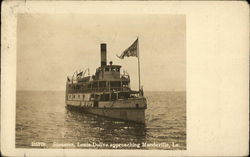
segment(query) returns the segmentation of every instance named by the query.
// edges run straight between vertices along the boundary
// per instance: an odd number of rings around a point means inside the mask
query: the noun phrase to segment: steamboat
[[[142,87],[139,82],[139,90],[132,90],[130,87],[130,78],[129,74],[125,71],[121,73],[121,65],[113,65],[112,60],[107,65],[107,45],[103,42],[100,46],[100,50],[101,62],[100,67],[97,68],[95,74],[91,76],[89,74],[89,69],[82,70],[74,73],[72,77],[67,77],[66,86],[66,93],[65,100],[67,108],[79,110],[84,112],[82,113],[89,113],[97,115],[121,120],[126,121],[131,121],[139,123],[145,123],[145,111],[147,107],[147,102],[144,96]],[[139,62],[139,54],[137,48],[138,43],[137,39],[129,48],[125,50],[119,58],[123,59],[125,55],[126,57],[133,56],[138,57],[138,64]],[[139,63],[138,68],[139,70]]]

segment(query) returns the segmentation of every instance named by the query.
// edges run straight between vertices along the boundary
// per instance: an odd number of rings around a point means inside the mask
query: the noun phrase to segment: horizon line
[[[53,92],[67,92],[64,90],[16,90],[16,92],[21,92],[22,91],[26,92],[31,91],[40,92],[44,91],[45,93],[46,91]],[[186,90],[157,90],[159,91],[155,90],[144,90],[144,92],[186,92]]]

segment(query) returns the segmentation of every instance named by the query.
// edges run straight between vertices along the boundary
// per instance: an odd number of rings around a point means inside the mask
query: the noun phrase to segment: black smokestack
[[[104,43],[102,43],[100,49],[101,47],[101,66],[106,66],[107,64],[107,59],[106,48],[106,44]]]

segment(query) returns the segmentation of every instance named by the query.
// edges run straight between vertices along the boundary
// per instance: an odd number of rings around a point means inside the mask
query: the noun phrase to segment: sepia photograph
[[[147,157],[156,156],[249,156],[249,11],[249,4],[243,1],[79,1],[66,1],[21,0],[13,1],[5,0],[1,6],[1,109],[0,152],[1,156],[21,156],[26,157],[65,156],[143,156]]]
[[[120,14],[27,14],[17,14],[17,80],[16,97],[16,148],[55,148],[112,149],[149,149],[186,150],[186,108],[185,65],[186,61],[185,44],[185,33],[186,27],[185,15],[152,15],[136,14],[132,15]]]

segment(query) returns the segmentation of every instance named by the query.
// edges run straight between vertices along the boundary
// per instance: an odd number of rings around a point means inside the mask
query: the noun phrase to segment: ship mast
[[[137,47],[138,61],[138,70],[139,84],[139,92],[141,88],[140,75],[140,62],[139,49],[139,38],[137,35]]]

